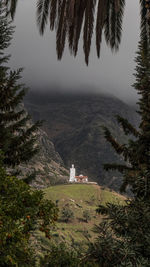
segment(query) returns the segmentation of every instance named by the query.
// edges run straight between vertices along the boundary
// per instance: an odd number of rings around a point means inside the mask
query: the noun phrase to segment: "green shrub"
[[[67,207],[63,207],[62,212],[62,214],[61,219],[66,222],[67,222],[73,219],[74,218],[74,214],[72,210],[71,209]]]
[[[83,217],[86,222],[90,221],[91,220],[91,216],[89,211],[88,210],[84,210],[83,213]]]

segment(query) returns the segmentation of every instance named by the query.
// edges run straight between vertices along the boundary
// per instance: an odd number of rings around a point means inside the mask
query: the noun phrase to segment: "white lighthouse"
[[[76,182],[75,173],[76,171],[73,164],[72,163],[72,167],[70,169],[70,177],[69,182]]]

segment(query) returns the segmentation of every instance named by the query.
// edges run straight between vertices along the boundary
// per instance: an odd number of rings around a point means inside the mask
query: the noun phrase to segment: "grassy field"
[[[123,202],[125,198],[122,196],[116,193],[103,188],[97,185],[79,184],[70,184],[68,185],[62,185],[54,186],[44,189],[45,198],[49,199],[57,203],[60,211],[59,214],[59,219],[54,230],[52,234],[53,238],[56,242],[64,241],[69,244],[73,244],[79,247],[79,244],[84,247],[89,239],[92,240],[95,236],[93,229],[95,224],[99,224],[102,218],[101,215],[96,213],[96,209],[100,203],[105,205],[108,202],[118,203],[118,204]],[[74,218],[67,222],[67,223],[62,220],[62,216],[61,212],[64,207],[73,211]],[[43,242],[43,246],[48,247],[50,241],[43,237],[41,232],[37,233]],[[84,210],[90,213],[91,218],[87,223],[83,215]]]
[[[106,189],[97,185],[81,184],[70,184],[66,185],[62,185],[52,186],[48,188],[44,189],[45,197],[54,201],[58,200],[62,201],[74,198],[76,201],[83,202],[89,201],[92,198],[95,204],[100,204],[98,203],[104,204],[109,201],[111,202],[115,202],[119,200],[121,201],[125,199],[122,195],[118,194],[112,190]]]

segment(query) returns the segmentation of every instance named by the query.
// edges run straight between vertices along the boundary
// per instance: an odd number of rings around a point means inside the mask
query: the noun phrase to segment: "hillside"
[[[36,174],[35,178],[31,181],[31,185],[36,188],[42,188],[59,183],[60,184],[64,183],[68,181],[69,175],[69,171],[65,168],[62,160],[60,156],[56,151],[54,145],[50,140],[45,132],[41,129],[40,128],[37,134],[37,144],[39,147],[39,152],[32,159],[28,164],[21,164],[18,169],[21,170],[23,177],[26,177],[27,174],[35,173]]]
[[[117,203],[122,203],[125,199],[124,197],[114,192],[96,185],[78,184],[74,184],[72,185],[62,185],[54,186],[44,189],[45,195],[46,198],[57,202],[58,206],[60,209],[59,218],[55,229],[52,234],[52,241],[55,240],[57,242],[64,241],[69,244],[80,247],[81,246],[85,246],[88,239],[92,240],[95,236],[93,229],[94,225],[100,222],[102,217],[96,213],[96,209],[99,204],[105,204],[106,202]],[[63,221],[61,211],[62,213],[63,208],[69,209],[73,212],[74,216],[70,221],[66,222]],[[49,244],[51,241],[47,240],[41,232],[37,233],[37,238],[42,239],[43,244],[43,248],[48,248]],[[83,215],[83,211],[88,211],[91,218],[87,223]]]
[[[125,143],[127,139],[124,137],[123,132],[116,122],[115,115],[118,114],[128,119],[135,125],[137,125],[138,119],[137,115],[134,109],[115,97],[103,95],[83,94],[73,94],[75,95],[67,94],[64,95],[45,93],[32,92],[26,97],[25,104],[29,112],[32,116],[34,120],[41,119],[45,119],[44,129],[54,144],[57,152],[59,153],[67,169],[74,163],[78,173],[83,173],[88,176],[91,181],[96,181],[101,185],[105,185],[116,190],[118,190],[121,181],[117,173],[106,173],[103,169],[103,164],[120,161],[123,160],[116,155],[110,145],[105,141],[103,133],[102,126],[108,127],[116,138],[123,143]]]

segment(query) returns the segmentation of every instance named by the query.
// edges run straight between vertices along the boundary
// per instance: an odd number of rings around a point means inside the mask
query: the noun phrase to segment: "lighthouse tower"
[[[75,169],[73,164],[72,167],[70,169],[70,177],[69,182],[76,182],[75,173]]]

